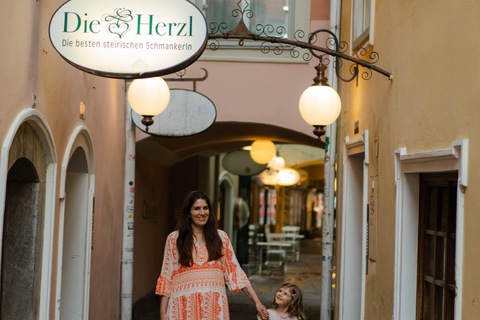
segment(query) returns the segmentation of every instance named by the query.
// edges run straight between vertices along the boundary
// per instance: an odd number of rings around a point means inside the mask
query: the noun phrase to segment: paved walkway
[[[320,294],[321,272],[321,239],[303,239],[301,242],[301,253],[300,262],[289,262],[287,268],[287,273],[283,275],[268,274],[268,271],[261,275],[255,273],[249,277],[253,287],[262,303],[269,308],[273,300],[274,293],[283,283],[288,282],[295,283],[302,290],[304,301],[304,309],[308,320],[320,319]],[[256,319],[256,309],[252,302],[246,297],[244,293],[232,294],[227,290],[230,308],[231,320],[237,320]],[[159,320],[158,308],[151,313],[140,320]]]

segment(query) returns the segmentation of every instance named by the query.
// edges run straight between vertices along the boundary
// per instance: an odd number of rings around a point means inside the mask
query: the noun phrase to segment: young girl
[[[291,283],[284,283],[280,289],[276,293],[272,304],[270,309],[268,309],[269,316],[269,320],[306,320],[306,318],[303,309],[303,302],[302,293],[300,289],[295,285]],[[259,315],[257,319],[261,319]]]

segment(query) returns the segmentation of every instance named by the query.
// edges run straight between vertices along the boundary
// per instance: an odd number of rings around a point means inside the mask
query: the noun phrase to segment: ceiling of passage
[[[179,162],[198,155],[209,157],[240,149],[251,144],[254,140],[262,138],[272,140],[276,145],[280,155],[285,158],[287,164],[294,165],[299,165],[304,162],[311,162],[323,159],[325,143],[319,140],[312,134],[311,136],[281,127],[255,123],[227,122],[215,122],[210,128],[199,134],[188,137],[168,137],[150,136],[137,129],[137,142],[136,144],[137,152],[147,154],[152,157],[165,166],[171,166]],[[303,148],[297,145],[307,146],[311,148]]]

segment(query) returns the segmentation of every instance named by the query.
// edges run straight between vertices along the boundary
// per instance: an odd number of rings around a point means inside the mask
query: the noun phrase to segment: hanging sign
[[[194,91],[183,89],[170,89],[170,100],[166,109],[161,113],[153,117],[154,123],[149,127],[148,134],[152,135],[170,137],[183,137],[190,136],[201,133],[212,126],[216,119],[216,107],[210,99],[199,93]],[[143,116],[138,114],[132,110],[132,120],[139,129],[146,132],[145,127],[141,122]]]
[[[49,29],[50,39],[55,49],[67,62],[86,72],[107,77],[129,79],[165,75],[184,69],[198,59],[206,47],[208,33],[206,21],[201,11],[189,1],[183,0],[71,0],[62,5],[51,18]]]

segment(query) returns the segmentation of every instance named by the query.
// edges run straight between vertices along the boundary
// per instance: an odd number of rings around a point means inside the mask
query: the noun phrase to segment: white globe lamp
[[[268,163],[267,166],[270,170],[277,171],[283,169],[285,166],[285,161],[283,157],[275,155]]]
[[[166,82],[161,77],[156,77],[154,78],[148,78],[136,79],[130,84],[127,96],[131,107],[136,113],[143,116],[142,122],[146,127],[146,131],[148,131],[148,127],[153,123],[153,117],[164,111],[167,107],[170,100],[170,91]]]
[[[251,146],[250,155],[254,161],[260,164],[267,164],[276,154],[276,148],[273,142],[267,139],[258,139],[253,142]]]
[[[324,74],[326,67],[322,64],[316,67],[317,71],[317,76],[314,80],[314,84],[306,89],[301,96],[299,102],[299,108],[301,116],[304,120],[315,128],[314,134],[320,137],[325,134],[325,128],[336,120],[340,114],[341,110],[341,101],[339,95],[334,89],[327,85],[327,79]]]

